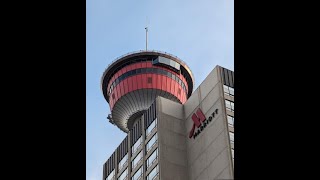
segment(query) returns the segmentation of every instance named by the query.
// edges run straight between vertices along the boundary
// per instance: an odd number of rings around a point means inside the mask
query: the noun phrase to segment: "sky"
[[[234,70],[234,0],[228,0],[115,0],[87,0],[86,5],[86,180],[102,180],[103,165],[126,136],[126,134],[113,125],[109,123],[106,117],[110,112],[109,105],[103,96],[101,89],[101,78],[104,71],[113,60],[122,55],[131,52],[145,49],[145,28],[148,24],[148,50],[157,50],[167,52],[176,56],[185,61],[192,71],[195,79],[195,90],[199,85],[217,64],[228,69]]]

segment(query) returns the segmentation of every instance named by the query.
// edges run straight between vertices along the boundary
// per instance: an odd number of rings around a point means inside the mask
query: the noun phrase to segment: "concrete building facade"
[[[103,180],[122,180],[126,179],[135,180],[154,180],[158,179],[165,180],[202,180],[225,179],[233,179],[234,169],[233,163],[234,141],[234,72],[217,65],[195,91],[183,102],[175,100],[165,97],[157,96],[151,104],[132,124],[127,136],[121,143],[115,151],[105,163],[103,169]]]

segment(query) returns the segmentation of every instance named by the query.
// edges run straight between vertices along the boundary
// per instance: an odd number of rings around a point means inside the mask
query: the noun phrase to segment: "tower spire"
[[[145,27],[146,33],[146,51],[147,51],[148,37],[148,27],[147,26]]]
[[[146,34],[146,50],[147,52],[148,40],[148,19],[146,16],[146,28],[145,26]]]

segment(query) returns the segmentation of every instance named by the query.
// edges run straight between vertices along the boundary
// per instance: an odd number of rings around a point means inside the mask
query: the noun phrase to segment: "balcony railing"
[[[120,59],[126,56],[133,54],[144,52],[152,52],[165,54],[170,56],[174,57],[183,63],[186,64],[185,62],[176,56],[166,52],[155,50],[146,50],[148,51],[144,50],[138,50],[140,51],[135,51],[127,53],[118,57],[111,62],[108,66],[108,67],[115,62]]]

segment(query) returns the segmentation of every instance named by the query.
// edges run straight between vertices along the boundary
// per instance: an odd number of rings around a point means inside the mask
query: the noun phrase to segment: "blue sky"
[[[109,123],[106,118],[110,111],[108,103],[104,99],[100,86],[101,77],[108,64],[117,57],[129,52],[145,49],[145,28],[148,18],[148,49],[158,50],[167,52],[177,56],[187,63],[193,72],[195,79],[195,89],[204,79],[215,66],[219,65],[234,71],[234,0],[228,0],[115,0],[87,0],[86,15],[86,133],[86,180],[102,180],[103,164],[113,152],[126,135],[116,127]]]

